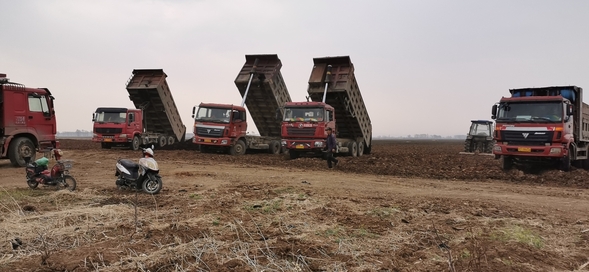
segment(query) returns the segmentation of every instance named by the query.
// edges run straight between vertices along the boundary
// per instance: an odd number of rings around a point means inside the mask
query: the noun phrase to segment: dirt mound
[[[555,186],[566,186],[582,188],[589,188],[589,172],[582,169],[574,169],[568,173],[552,168],[537,169],[533,171],[518,168],[507,172],[501,169],[500,160],[496,160],[491,156],[463,155],[458,154],[463,149],[463,142],[450,140],[437,141],[415,140],[391,140],[389,141],[375,141],[371,154],[356,158],[346,157],[341,157],[337,170],[352,173],[384,175],[413,178],[426,178],[450,180],[499,180],[511,182],[521,182]],[[282,155],[271,155],[264,153],[247,154],[243,156],[231,156],[224,154],[204,154],[196,151],[197,147],[188,140],[173,147],[160,149],[157,156],[162,159],[181,160],[204,160],[214,163],[231,163],[239,165],[259,165],[283,167],[287,168],[317,170],[326,169],[326,162],[317,158],[300,158],[293,161]],[[59,141],[63,149],[100,149],[100,145],[87,140],[76,140],[64,139]],[[177,148],[171,152],[165,149]]]

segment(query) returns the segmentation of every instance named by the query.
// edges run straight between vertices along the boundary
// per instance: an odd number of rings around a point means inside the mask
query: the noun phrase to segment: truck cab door
[[[137,132],[141,133],[139,125],[137,118],[137,114],[134,112],[130,112],[129,114],[128,112],[127,123],[127,133],[131,135],[134,135],[135,132]]]
[[[329,127],[333,129],[333,130],[337,129],[335,127],[336,124],[333,110],[327,110],[327,112],[325,122],[325,126],[326,128]],[[327,132],[324,133],[327,134]],[[337,131],[336,132],[337,134]]]
[[[27,119],[26,123],[28,127],[34,129],[39,137],[39,141],[53,140],[53,136],[56,132],[56,125],[54,112],[50,106],[48,99],[52,99],[45,95],[41,95],[36,93],[29,93],[28,96],[28,113],[26,117]]]
[[[247,131],[247,127],[246,116],[245,112],[242,112],[235,110],[232,111],[232,116],[233,130],[237,135],[234,136],[242,135],[245,135]]]

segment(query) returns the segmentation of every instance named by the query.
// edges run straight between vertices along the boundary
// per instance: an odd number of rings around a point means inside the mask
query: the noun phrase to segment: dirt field
[[[61,140],[65,156],[75,162],[71,172],[79,182],[76,192],[55,191],[51,188],[27,189],[23,169],[10,167],[8,160],[0,163],[0,271],[455,271],[556,271],[587,270],[589,262],[589,193],[589,173],[579,168],[567,173],[552,169],[502,172],[498,161],[488,156],[457,155],[463,146],[461,141],[382,141],[375,144],[373,154],[357,158],[342,157],[337,169],[328,170],[324,160],[307,158],[291,161],[282,156],[253,154],[237,157],[219,154],[204,154],[191,150],[156,150],[156,158],[160,164],[165,187],[159,195],[151,196],[131,191],[118,191],[114,184],[114,164],[117,158],[138,158],[140,153],[126,150],[100,150],[97,145],[85,140]],[[23,244],[14,250],[9,242],[18,237]]]

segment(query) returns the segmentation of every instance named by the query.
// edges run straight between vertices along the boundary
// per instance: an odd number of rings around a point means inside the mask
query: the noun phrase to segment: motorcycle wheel
[[[59,189],[67,189],[70,191],[74,191],[76,188],[77,183],[73,176],[68,175],[64,175],[61,179],[58,186],[59,186]]]
[[[145,181],[143,182],[142,187],[143,191],[144,191],[149,194],[158,194],[161,190],[163,186],[163,181],[158,177],[154,175],[149,175]]]
[[[28,179],[27,181],[27,185],[32,189],[34,189],[38,187],[39,183],[33,179]]]

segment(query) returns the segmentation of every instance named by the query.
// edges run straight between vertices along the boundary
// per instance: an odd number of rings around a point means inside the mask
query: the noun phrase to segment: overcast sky
[[[6,73],[11,80],[32,87],[47,87],[54,93],[59,131],[92,130],[91,114],[96,108],[104,106],[134,107],[124,86],[133,69],[144,68],[164,69],[168,76],[168,82],[184,123],[191,132],[193,121],[190,117],[193,106],[203,102],[240,104],[241,97],[233,81],[244,63],[246,54],[277,54],[283,63],[282,74],[293,101],[304,101],[314,57],[349,55],[355,66],[357,79],[373,125],[373,134],[397,136],[420,133],[450,135],[466,133],[472,119],[490,119],[491,106],[512,88],[569,84],[589,88],[589,1],[547,1],[541,0],[519,1],[443,1],[439,0],[325,1],[310,0],[284,1],[182,1],[107,1],[0,0],[0,73]],[[251,122],[249,132],[254,130]]]

